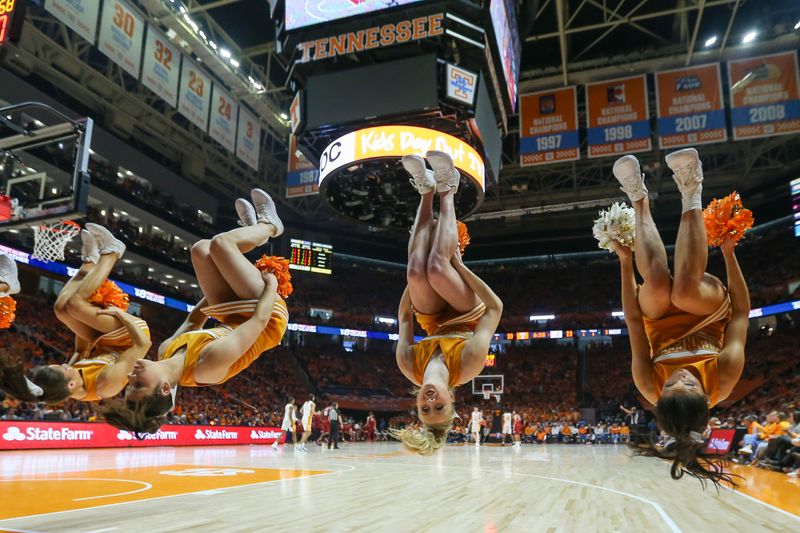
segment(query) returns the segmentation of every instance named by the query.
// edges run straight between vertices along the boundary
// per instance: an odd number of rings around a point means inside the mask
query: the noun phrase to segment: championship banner
[[[212,99],[211,118],[209,128],[209,136],[231,152],[235,152],[236,128],[239,105],[234,100],[221,89],[219,85],[214,84],[212,90]]]
[[[204,131],[208,130],[208,121],[211,98],[211,81],[189,58],[184,58],[179,87],[179,96],[178,111],[193,123]]]
[[[151,90],[174,108],[177,107],[181,55],[176,47],[171,44],[168,39],[152,26],[148,25],[145,43],[145,51],[141,79],[144,86]]]
[[[236,156],[243,161],[255,171],[259,170],[261,127],[260,123],[256,120],[255,116],[248,112],[244,107],[239,107],[239,118],[237,131],[236,152]]]
[[[103,53],[134,77],[139,78],[145,22],[130,6],[121,0],[107,0],[104,4],[101,20],[98,47]]]
[[[630,77],[590,84],[586,86],[588,158],[619,155],[634,152],[648,151],[652,149],[649,122],[649,112],[646,75]]]
[[[286,193],[286,198],[293,198],[318,194],[319,188],[319,171],[297,148],[296,136],[290,135]]]
[[[734,140],[739,140],[769,136],[791,134],[800,132],[800,101],[797,54],[794,51],[728,62],[728,66],[731,100],[731,114]]]
[[[578,128],[577,91],[575,86],[528,94],[520,96],[520,166],[538,165],[564,161],[572,161],[580,158],[579,150],[580,142]]]
[[[727,141],[727,126],[723,101],[721,76],[719,63],[706,65],[677,69],[656,73],[656,96],[658,112],[658,135],[660,148],[671,148]]]
[[[100,2],[96,0],[46,0],[44,8],[90,43],[94,44],[96,35]]]
[[[271,444],[281,437],[280,428],[272,427],[164,425],[155,434],[144,434],[142,440],[137,439],[133,433],[115,428],[105,423],[79,423],[36,421],[0,421],[0,450],[56,449],[144,447],[163,446],[199,446],[224,445]]]

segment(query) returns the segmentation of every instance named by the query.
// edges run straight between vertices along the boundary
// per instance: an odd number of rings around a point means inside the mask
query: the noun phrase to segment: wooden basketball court
[[[313,446],[307,454],[296,454],[288,446],[277,452],[266,446],[3,452],[0,470],[0,530],[35,532],[121,532],[307,530],[352,531],[661,531],[799,531],[800,527],[800,483],[785,476],[741,468],[750,483],[742,492],[703,490],[695,480],[670,481],[666,463],[650,458],[632,458],[623,446],[541,445],[518,448],[451,446],[439,455],[426,458],[408,454],[396,444],[355,444],[333,452]]]

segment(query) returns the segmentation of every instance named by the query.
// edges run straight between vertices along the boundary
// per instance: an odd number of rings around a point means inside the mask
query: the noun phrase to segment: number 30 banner
[[[784,53],[728,62],[731,102],[731,112],[734,140],[796,133],[800,132],[800,101],[797,57],[795,52]]]
[[[105,2],[101,20],[98,47],[102,52],[133,76],[138,78],[140,68],[144,30],[144,21],[130,6],[121,0],[114,0]]]
[[[655,75],[658,113],[658,124],[659,144],[661,148],[669,148],[727,141],[727,133],[725,113],[723,103],[720,70],[719,63],[707,65],[684,68],[660,72]]]
[[[520,166],[528,166],[580,159],[579,148],[580,142],[578,130],[577,107],[577,93],[575,86],[523,95],[520,98]]]
[[[608,156],[636,152],[648,151],[652,149],[650,133],[646,75],[638,76],[588,84],[586,88],[588,155],[590,158]]]

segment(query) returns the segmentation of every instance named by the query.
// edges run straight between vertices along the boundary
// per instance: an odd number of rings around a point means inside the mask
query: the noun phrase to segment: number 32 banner
[[[661,148],[669,148],[727,141],[727,134],[725,112],[723,104],[720,70],[719,63],[660,72],[655,74],[658,112],[658,124],[659,144]]]
[[[784,53],[728,62],[731,99],[731,111],[734,140],[738,140],[776,135],[792,134],[800,132],[800,100],[797,57],[795,52]]]
[[[589,158],[647,151],[653,149],[650,133],[646,75],[631,77],[590,84],[586,86],[588,154]]]
[[[577,107],[577,95],[575,86],[523,95],[520,98],[520,166],[527,166],[574,160],[579,159],[579,148],[580,142],[578,130]]]

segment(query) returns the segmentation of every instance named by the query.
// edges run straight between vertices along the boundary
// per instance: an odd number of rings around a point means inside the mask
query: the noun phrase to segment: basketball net
[[[82,230],[77,223],[69,220],[64,220],[48,225],[43,223],[33,227],[35,242],[33,251],[30,257],[46,262],[58,261],[64,259],[64,252],[66,244]]]
[[[501,394],[495,392],[491,390],[484,390],[483,392],[482,390],[483,399],[487,401],[493,396],[497,403],[500,403],[501,399]]]

